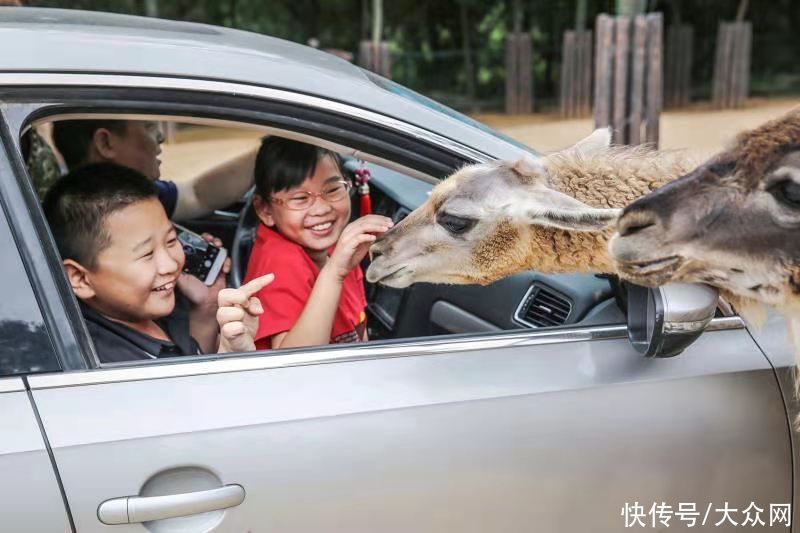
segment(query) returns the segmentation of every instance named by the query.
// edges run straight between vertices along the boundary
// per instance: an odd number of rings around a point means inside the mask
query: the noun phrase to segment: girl
[[[253,204],[260,221],[254,246],[249,260],[245,282],[267,273],[275,273],[275,281],[257,294],[264,308],[255,340],[258,349],[294,347],[367,340],[363,275],[359,265],[373,242],[393,226],[390,218],[370,214],[349,224],[351,211],[350,192],[352,185],[344,176],[338,155],[322,148],[282,138],[269,137],[263,140],[255,164],[256,193]]]

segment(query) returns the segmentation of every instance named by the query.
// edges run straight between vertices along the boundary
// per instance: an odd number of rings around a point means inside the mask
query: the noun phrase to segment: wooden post
[[[687,105],[690,99],[693,29],[687,25],[671,25],[667,32],[665,55],[664,59],[665,89],[664,100],[667,107],[678,107]]]
[[[633,38],[631,44],[631,19],[627,17],[617,17],[613,19],[603,14],[597,17],[594,114],[596,127],[613,126],[612,141],[621,144],[637,144],[641,142],[641,124],[645,123],[645,141],[657,145],[659,138],[659,124],[663,98],[663,19],[660,13],[645,15],[636,15],[633,25]]]
[[[714,76],[712,88],[712,101],[714,106],[719,108],[740,107],[744,104],[749,93],[751,52],[752,42],[752,25],[748,22],[735,22],[733,23],[720,23],[717,39],[717,48],[715,56]]]
[[[646,122],[645,141],[657,147],[659,142],[660,116],[662,108],[663,94],[663,17],[661,13],[647,14],[648,38],[648,59],[646,109]]]
[[[526,33],[513,33],[508,36],[506,43],[506,114],[532,113],[533,97],[531,73],[531,67],[532,51],[530,35]]]
[[[591,107],[592,59],[592,32],[567,30],[564,35],[562,55],[560,94],[560,103],[561,115],[565,117],[573,117],[589,114]]]
[[[596,18],[595,75],[594,98],[594,120],[596,128],[609,126],[611,122],[611,109],[613,49],[614,25],[612,17],[602,14]]]
[[[576,45],[576,32],[572,31],[565,31],[563,39],[560,90],[560,109],[562,117],[569,117],[573,116],[573,105],[571,89],[574,83],[573,76],[574,71],[572,66],[575,59],[575,54],[574,49]]]
[[[646,17],[642,15],[637,15],[634,20],[634,29],[632,63],[632,73],[630,97],[630,117],[628,143],[635,145],[641,143],[641,129],[645,95],[644,87],[645,77],[648,23]]]
[[[680,42],[682,46],[682,51],[677,73],[678,77],[679,95],[677,99],[677,105],[682,106],[687,106],[691,98],[691,75],[693,60],[693,27],[684,24],[680,33],[681,37]]]
[[[518,102],[519,108],[519,113],[528,114],[532,112],[533,108],[533,91],[531,70],[532,62],[532,47],[531,38],[529,33],[522,33],[519,37],[518,69],[519,85],[518,89],[520,94]]]
[[[749,22],[743,22],[744,26],[742,40],[742,52],[743,56],[740,61],[741,69],[740,75],[742,80],[741,91],[741,95],[740,95],[742,106],[745,103],[749,95],[750,79],[750,72],[752,52],[752,24]]]
[[[630,46],[630,17],[616,17],[615,22],[615,35],[616,33],[614,60],[613,105],[613,121],[612,142],[622,144],[627,143],[628,135],[627,121],[628,113],[628,70]]]
[[[518,100],[518,62],[516,59],[516,34],[511,34],[507,37],[505,50],[506,82],[506,94],[505,101],[507,114],[517,114],[519,109]]]
[[[388,41],[379,42],[377,54],[375,53],[374,44],[371,40],[362,40],[359,44],[359,49],[357,61],[359,65],[378,74],[387,78],[391,78],[391,56]]]
[[[723,108],[728,106],[730,90],[730,80],[732,27],[731,23],[721,22],[719,26],[717,41],[716,59],[715,64],[715,75],[713,83],[713,102],[715,107]]]
[[[591,31],[583,31],[578,35],[581,35],[581,44],[579,48],[579,78],[580,96],[579,113],[582,115],[589,115],[591,108],[592,72],[592,46],[593,40]]]

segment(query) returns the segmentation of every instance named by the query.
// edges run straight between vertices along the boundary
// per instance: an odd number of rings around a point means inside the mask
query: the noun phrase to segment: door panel
[[[0,484],[0,530],[6,531],[67,532],[71,530],[61,493],[29,398],[21,379],[17,378],[0,379],[0,467],[3,480]]]
[[[445,354],[362,360],[135,381],[143,372],[136,368],[93,373],[128,381],[59,387],[45,378],[31,378],[33,393],[51,442],[78,531],[143,531],[140,525],[103,526],[96,517],[98,504],[111,498],[136,495],[168,471],[187,492],[237,483],[247,491],[245,501],[213,518],[218,532],[265,531],[522,531],[535,526],[543,531],[620,531],[624,525],[620,512],[625,503],[695,502],[702,510],[709,503],[744,509],[752,500],[760,507],[791,502],[791,457],[786,415],[773,371],[744,329],[707,333],[684,354],[668,360],[645,360],[634,353],[625,339],[582,341]],[[169,522],[151,522],[152,531],[177,531]],[[231,362],[224,359],[203,365],[223,369]],[[289,356],[263,357],[265,366]]]

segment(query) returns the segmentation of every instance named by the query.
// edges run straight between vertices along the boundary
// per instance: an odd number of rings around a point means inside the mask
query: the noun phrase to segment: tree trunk
[[[230,19],[231,27],[237,27],[237,0],[230,0],[229,8],[230,14]]]
[[[645,12],[647,5],[647,0],[617,0],[616,4],[617,8],[616,10],[618,15],[632,17],[638,14],[641,14]]]
[[[380,44],[382,39],[383,17],[383,0],[373,0],[372,3],[372,41],[373,49],[372,53],[373,65],[373,70],[376,72],[380,72]]]
[[[587,9],[588,5],[586,0],[577,0],[576,10],[575,27],[575,31],[583,31],[586,29]]]
[[[370,17],[369,0],[361,0],[362,11],[361,14],[361,40],[368,40],[370,36]]]
[[[749,0],[740,0],[739,6],[738,6],[736,18],[736,22],[743,22],[745,17],[748,6]]]
[[[145,10],[146,16],[151,17],[158,17],[158,0],[145,0]]]
[[[522,33],[524,15],[521,0],[513,0],[513,8],[512,12],[513,20],[513,33]]]

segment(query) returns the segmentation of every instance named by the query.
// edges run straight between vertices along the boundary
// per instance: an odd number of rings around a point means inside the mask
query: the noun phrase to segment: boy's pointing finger
[[[242,286],[238,289],[243,292],[245,296],[249,299],[249,298],[274,281],[275,276],[271,273],[262,276],[254,279]]]

